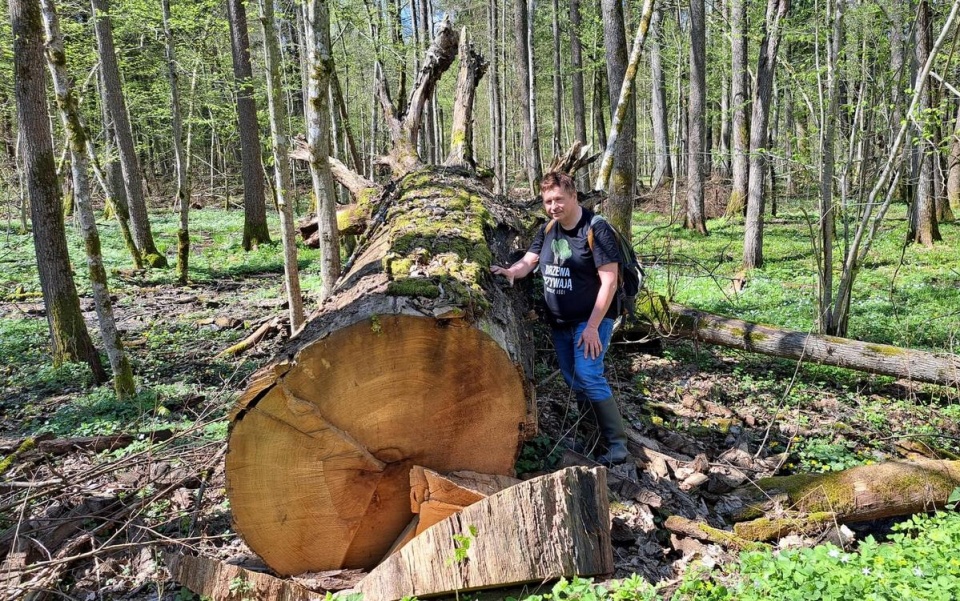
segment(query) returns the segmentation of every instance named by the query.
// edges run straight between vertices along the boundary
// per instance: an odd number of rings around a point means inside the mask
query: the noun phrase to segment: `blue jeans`
[[[592,359],[584,357],[583,347],[577,347],[577,343],[588,322],[583,322],[569,325],[552,327],[552,337],[561,371],[566,382],[574,393],[581,393],[592,402],[600,402],[612,397],[612,391],[604,375],[604,357],[609,346],[614,324],[614,319],[604,318],[599,327],[599,335],[602,346],[602,350],[598,357]]]

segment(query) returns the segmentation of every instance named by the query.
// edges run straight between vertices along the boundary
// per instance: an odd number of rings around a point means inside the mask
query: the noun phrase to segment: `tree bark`
[[[241,168],[243,184],[244,214],[243,248],[248,251],[258,246],[271,243],[266,219],[263,167],[260,152],[259,128],[253,91],[253,83],[246,10],[242,0],[227,0],[236,100],[237,121],[241,145]]]
[[[335,283],[341,273],[339,234],[336,223],[335,189],[327,158],[330,148],[329,136],[330,120],[328,102],[328,90],[330,74],[333,70],[330,44],[328,0],[308,0],[303,6],[307,45],[308,91],[307,137],[310,153],[310,167],[314,193],[317,204],[317,218],[321,244],[321,274],[320,303],[324,302],[332,294]]]
[[[833,24],[827,59],[827,109],[822,127],[821,146],[819,217],[818,296],[817,329],[822,334],[841,335],[833,318],[833,277],[834,269],[833,248],[835,241],[835,219],[833,195],[835,160],[835,151],[834,146],[839,107],[839,63],[843,29],[843,0],[838,0],[833,3]]]
[[[731,0],[730,11],[732,59],[731,66],[733,124],[732,141],[732,189],[726,212],[727,217],[739,217],[744,213],[748,189],[750,136],[747,118],[747,112],[750,100],[747,67],[747,0]]]
[[[290,175],[289,145],[287,127],[287,112],[282,93],[281,71],[282,65],[274,23],[273,0],[259,0],[259,10],[266,61],[268,105],[274,163],[274,194],[279,211],[284,263],[284,284],[287,297],[291,333],[296,332],[304,321],[304,309],[297,258],[296,235],[293,208],[288,199],[293,190]]]
[[[662,9],[657,7],[652,14],[650,26],[650,40],[649,57],[651,84],[651,116],[654,141],[655,166],[650,187],[655,190],[664,184],[673,179],[672,161],[670,155],[668,117],[664,72],[662,66],[661,54],[662,26]]]
[[[178,281],[185,286],[188,281],[189,249],[190,245],[189,232],[189,213],[191,194],[186,153],[183,144],[182,116],[179,87],[179,77],[176,66],[174,41],[170,23],[170,0],[162,0],[162,14],[168,75],[171,93],[171,113],[174,157],[177,183],[177,198],[179,210],[179,220],[177,258]]]
[[[747,213],[745,227],[744,256],[744,269],[750,269],[762,266],[764,194],[768,140],[768,125],[777,55],[779,46],[783,20],[789,8],[790,0],[768,0],[763,39],[761,43],[757,71],[757,83],[753,100],[753,110],[750,135],[749,181],[747,200]]]
[[[16,100],[18,125],[23,133],[21,154],[26,175],[26,186],[29,199],[34,243],[40,282],[51,338],[54,365],[77,360],[87,362],[97,382],[102,383],[108,379],[84,322],[74,281],[66,241],[59,186],[56,180],[52,138],[48,116],[44,81],[43,34],[39,1],[31,0],[9,0],[9,12],[12,26],[14,59],[14,95]]]
[[[77,103],[68,75],[63,41],[56,12],[52,0],[41,0],[48,64],[51,74],[62,122],[68,138],[76,203],[78,209],[94,303],[103,342],[114,376],[114,387],[118,400],[124,401],[136,394],[136,386],[131,366],[123,347],[122,341],[115,322],[106,273],[103,263],[100,239],[90,197],[91,188],[88,174],[87,133],[80,119]]]
[[[276,363],[257,374],[235,410],[226,461],[228,491],[237,531],[281,575],[342,567],[370,567],[376,563],[411,520],[408,471],[413,463],[442,472],[468,470],[491,474],[510,474],[521,440],[536,432],[536,416],[531,385],[531,343],[521,323],[523,297],[518,290],[501,288],[489,274],[490,263],[506,261],[520,224],[475,181],[445,170],[429,169],[412,173],[398,181],[381,224],[370,232],[333,296],[281,353]]]
[[[103,81],[104,102],[110,114],[116,139],[122,174],[122,181],[128,206],[134,238],[141,256],[151,267],[162,268],[167,266],[166,258],[157,250],[153,238],[146,204],[143,194],[143,177],[135,149],[132,130],[123,93],[113,37],[108,0],[91,0]]]
[[[562,577],[612,574],[613,566],[605,469],[573,467],[518,484],[466,508],[458,514],[429,529],[374,570],[357,585],[356,589],[370,599],[398,599],[421,595],[450,594],[492,587],[553,580]],[[470,541],[461,561],[456,558],[464,538]],[[455,565],[443,570],[434,568],[452,559]]]
[[[499,16],[497,0],[488,0],[488,25],[490,41],[489,51],[490,69],[489,84],[490,140],[490,164],[494,174],[494,191],[499,194],[504,192],[506,185],[504,173],[504,151],[502,141],[505,134],[504,129],[500,84],[498,39],[499,35]]]
[[[539,143],[539,138],[535,108],[535,90],[533,84],[534,65],[531,47],[529,24],[533,16],[528,12],[527,0],[515,0],[515,36],[517,59],[518,94],[521,98],[523,143],[525,164],[528,182],[531,192],[535,193],[542,177],[542,164]]]
[[[934,184],[934,154],[938,150],[930,148],[931,142],[927,138],[927,131],[918,131],[916,136],[917,140],[920,168],[915,198],[911,209],[907,242],[922,244],[927,247],[932,247],[935,242],[942,240],[937,220]],[[932,27],[929,1],[921,0],[917,12],[916,35],[916,60],[919,65],[925,64],[931,53],[932,39]],[[929,86],[915,81],[913,89],[921,89],[919,122],[922,126],[932,127],[927,121],[926,117],[933,109]]]
[[[272,601],[307,601],[317,598],[317,594],[293,582],[277,578],[271,575],[249,570],[212,558],[201,556],[189,556],[170,552],[165,555],[165,562],[174,581],[205,599],[212,601],[233,601],[239,598],[268,599]],[[242,583],[242,592],[237,590],[237,582]]]
[[[947,169],[948,173],[947,184],[947,196],[950,207],[955,211],[960,212],[960,102],[956,102],[955,118],[953,132],[950,138],[948,164]]]
[[[582,23],[580,6],[580,0],[569,0],[571,67],[571,87],[575,142],[579,141],[586,146],[589,142],[586,126],[586,106],[584,82],[581,34]],[[585,190],[589,188],[589,170],[580,171],[577,179],[579,188]]]
[[[458,166],[474,171],[476,167],[473,144],[473,117],[474,103],[477,84],[487,70],[487,64],[483,57],[476,51],[467,34],[466,27],[460,33],[459,54],[460,67],[457,81],[453,111],[450,152],[445,162],[446,166]]]
[[[696,231],[702,235],[707,235],[704,204],[704,196],[705,154],[709,152],[709,147],[705,145],[706,81],[706,29],[704,0],[690,0],[690,34],[691,38],[690,55],[690,89],[688,109],[688,136],[687,207],[685,227]]]
[[[871,373],[958,388],[960,384],[960,356],[946,353],[935,353],[849,339],[798,332],[701,311],[670,302],[658,295],[650,294],[640,300],[638,311],[649,323],[636,326],[635,330],[648,333],[652,330],[665,337],[685,338],[777,357],[835,366]]]
[[[553,75],[552,79],[553,89],[553,114],[552,141],[553,157],[562,154],[563,98],[561,72],[561,55],[560,51],[561,41],[559,17],[559,0],[553,0],[552,4],[553,58]]]

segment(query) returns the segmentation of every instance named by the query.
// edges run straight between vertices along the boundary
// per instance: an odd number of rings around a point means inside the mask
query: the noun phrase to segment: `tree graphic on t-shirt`
[[[551,241],[551,250],[553,254],[554,263],[561,266],[566,260],[572,256],[572,251],[568,241],[564,238],[556,238]]]

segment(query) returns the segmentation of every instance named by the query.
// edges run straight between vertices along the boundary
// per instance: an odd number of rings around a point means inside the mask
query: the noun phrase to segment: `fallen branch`
[[[719,545],[723,547],[739,551],[757,551],[767,549],[766,545],[744,539],[734,533],[712,527],[706,524],[680,516],[675,515],[668,517],[663,526],[672,533]]]
[[[253,348],[257,344],[264,339],[280,332],[283,317],[277,316],[264,322],[251,334],[246,338],[217,354],[215,358],[233,357]]]

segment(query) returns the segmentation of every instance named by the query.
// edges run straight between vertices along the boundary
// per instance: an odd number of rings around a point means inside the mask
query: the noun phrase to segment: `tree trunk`
[[[727,217],[739,217],[744,213],[748,189],[750,136],[747,114],[750,100],[747,67],[748,56],[747,51],[748,40],[747,35],[747,0],[731,0],[730,11],[732,60],[731,67],[733,124],[732,139],[732,189],[726,212]]]
[[[459,56],[460,66],[455,95],[452,124],[450,152],[445,162],[446,166],[459,166],[474,172],[476,168],[473,144],[473,113],[476,87],[488,67],[483,57],[475,50],[464,27],[460,35]]]
[[[914,202],[911,210],[907,242],[919,243],[931,248],[935,242],[942,240],[937,221],[933,177],[933,154],[938,150],[930,148],[931,144],[927,137],[927,131],[919,131],[916,136],[920,163],[919,176]],[[932,38],[932,27],[929,1],[921,0],[917,12],[916,35],[916,60],[919,65],[925,64],[931,52]],[[920,98],[920,115],[926,115],[934,110],[929,85],[923,85]],[[921,127],[934,127],[922,116],[920,120]],[[914,82],[914,89],[920,89],[920,83]]]
[[[281,71],[282,67],[274,23],[273,0],[259,0],[259,8],[266,62],[268,103],[274,164],[274,194],[280,216],[280,224],[284,263],[284,284],[287,297],[291,333],[296,332],[304,321],[304,310],[297,259],[296,234],[293,208],[288,199],[290,194],[294,192],[290,177],[289,146],[287,128],[287,111],[282,95]]]
[[[948,174],[947,183],[947,196],[951,209],[960,213],[960,102],[956,102],[956,106],[954,127],[949,146],[949,153],[947,170]]]
[[[183,144],[182,118],[179,88],[179,76],[177,70],[173,37],[170,25],[170,0],[162,0],[162,14],[168,75],[171,92],[171,109],[173,145],[177,185],[177,197],[180,221],[178,232],[177,267],[178,281],[185,286],[188,281],[189,247],[189,210],[191,194],[188,177],[187,159]]]
[[[559,0],[552,0],[553,59],[553,113],[552,142],[553,156],[559,156],[562,152],[563,101],[561,67],[561,55],[560,48],[561,42],[559,18]]]
[[[241,145],[241,166],[244,202],[244,215],[243,248],[248,251],[262,244],[270,244],[270,239],[266,219],[263,167],[260,152],[259,128],[253,91],[253,82],[246,11],[243,0],[227,0],[228,14],[230,25],[232,59],[235,84],[237,119]]]
[[[705,145],[706,81],[706,29],[704,0],[691,0],[689,13],[691,42],[690,51],[690,89],[688,109],[689,120],[688,133],[687,208],[685,227],[694,230],[703,235],[707,235],[704,204],[704,158],[710,147]]]
[[[14,60],[14,90],[19,128],[23,132],[21,153],[26,174],[26,187],[29,196],[33,236],[40,282],[51,338],[54,365],[77,360],[87,362],[97,383],[109,380],[89,335],[80,309],[77,291],[73,280],[61,208],[60,190],[56,180],[53,147],[44,84],[43,34],[39,2],[32,0],[9,0],[9,12],[12,25]]]
[[[411,520],[408,472],[413,463],[442,472],[462,470],[509,475],[521,440],[534,434],[537,422],[530,380],[531,344],[520,321],[522,296],[517,290],[500,288],[489,275],[493,247],[497,262],[506,261],[516,235],[514,219],[476,181],[440,170],[426,169],[406,175],[383,201],[391,204],[382,224],[371,234],[331,299],[281,354],[278,363],[259,372],[235,409],[227,459],[228,488],[235,524],[247,543],[277,572],[287,574],[343,567],[369,567],[375,564]]]
[[[952,492],[960,485],[960,461],[921,460],[912,462],[898,461],[856,467],[842,471],[820,474],[801,474],[761,479],[738,491],[734,497],[744,503],[730,515],[736,522],[752,519],[763,514],[770,505],[769,501],[781,499],[783,506],[806,513],[832,512],[839,523],[850,523],[875,520],[930,511],[943,508]]]
[[[490,59],[489,94],[490,129],[490,165],[494,174],[494,191],[499,194],[504,192],[506,188],[504,173],[504,150],[501,142],[504,134],[503,114],[502,110],[500,84],[498,40],[499,34],[499,16],[497,0],[488,0],[488,23],[490,42],[489,51]]]
[[[580,6],[580,0],[570,0],[569,7],[570,28],[571,76],[572,107],[573,111],[575,140],[587,145],[589,141],[586,125],[586,104],[584,83],[581,32],[582,24]],[[589,170],[580,171],[577,179],[579,188],[585,190],[589,188]]]
[[[683,338],[782,358],[806,361],[817,364],[830,365],[871,373],[960,388],[960,355],[928,352],[829,336],[816,335],[748,322],[734,318],[705,312],[669,302],[660,295],[649,294],[639,302],[638,311],[649,323],[636,326],[635,331],[647,333],[653,331],[664,337]]]
[[[141,256],[151,267],[161,268],[168,266],[166,259],[157,249],[154,242],[143,192],[143,178],[135,148],[132,130],[124,97],[113,39],[112,26],[109,14],[108,0],[91,0],[94,17],[94,23],[103,79],[104,103],[109,111],[117,144],[123,183],[134,238]]]
[[[823,132],[821,136],[821,147],[819,221],[818,294],[817,329],[821,334],[840,335],[833,318],[833,277],[834,271],[833,248],[835,241],[835,219],[833,195],[835,160],[834,144],[839,107],[839,63],[843,29],[843,0],[837,0],[833,5],[833,24],[827,59],[827,110],[824,116]]]
[[[330,150],[329,135],[330,120],[328,102],[328,90],[330,74],[333,70],[330,44],[328,0],[308,0],[303,6],[307,40],[308,92],[307,138],[310,151],[310,167],[314,193],[317,204],[317,218],[321,244],[321,275],[320,302],[325,301],[332,294],[335,283],[341,272],[339,236],[336,223],[335,190],[327,158]]]
[[[76,97],[73,92],[68,75],[63,41],[56,12],[52,0],[41,0],[48,61],[61,118],[67,135],[70,152],[76,204],[78,209],[85,248],[92,292],[102,338],[114,376],[114,389],[119,400],[126,400],[137,392],[132,370],[115,323],[106,272],[104,268],[99,235],[91,202],[87,154],[87,133],[80,120]]]
[[[744,256],[744,269],[750,269],[762,266],[764,194],[768,139],[768,125],[777,55],[782,27],[782,22],[789,8],[790,0],[768,0],[763,40],[761,43],[757,71],[757,83],[753,101],[753,111],[750,128],[749,182],[747,200],[747,213],[745,227]]]
[[[428,530],[372,571],[355,587],[365,598],[382,600],[405,599],[413,596],[448,594],[533,582],[544,582],[562,577],[612,574],[614,568],[610,532],[606,469],[572,467],[515,485],[494,496],[482,500]],[[456,564],[446,569],[435,567],[452,561]],[[459,542],[469,540],[469,546]]]
[[[661,54],[662,26],[662,8],[656,8],[652,14],[650,26],[650,40],[649,57],[651,84],[651,113],[655,158],[655,167],[651,183],[651,189],[656,189],[674,178],[669,147],[668,116],[664,72],[662,66]]]
[[[636,177],[636,113],[634,96],[629,95],[613,149],[613,161],[607,189],[608,196],[604,206],[605,216],[627,239],[631,240],[631,225]],[[617,108],[628,66],[627,38],[622,3],[616,0],[602,0],[601,5],[604,28],[604,45],[606,52],[607,79],[612,121]],[[633,91],[632,80],[629,84]]]
[[[535,107],[535,90],[533,84],[534,65],[531,47],[529,23],[533,17],[528,11],[527,0],[515,0],[515,35],[517,58],[518,95],[521,97],[523,144],[525,164],[528,182],[531,192],[536,193],[542,174],[542,167]]]

